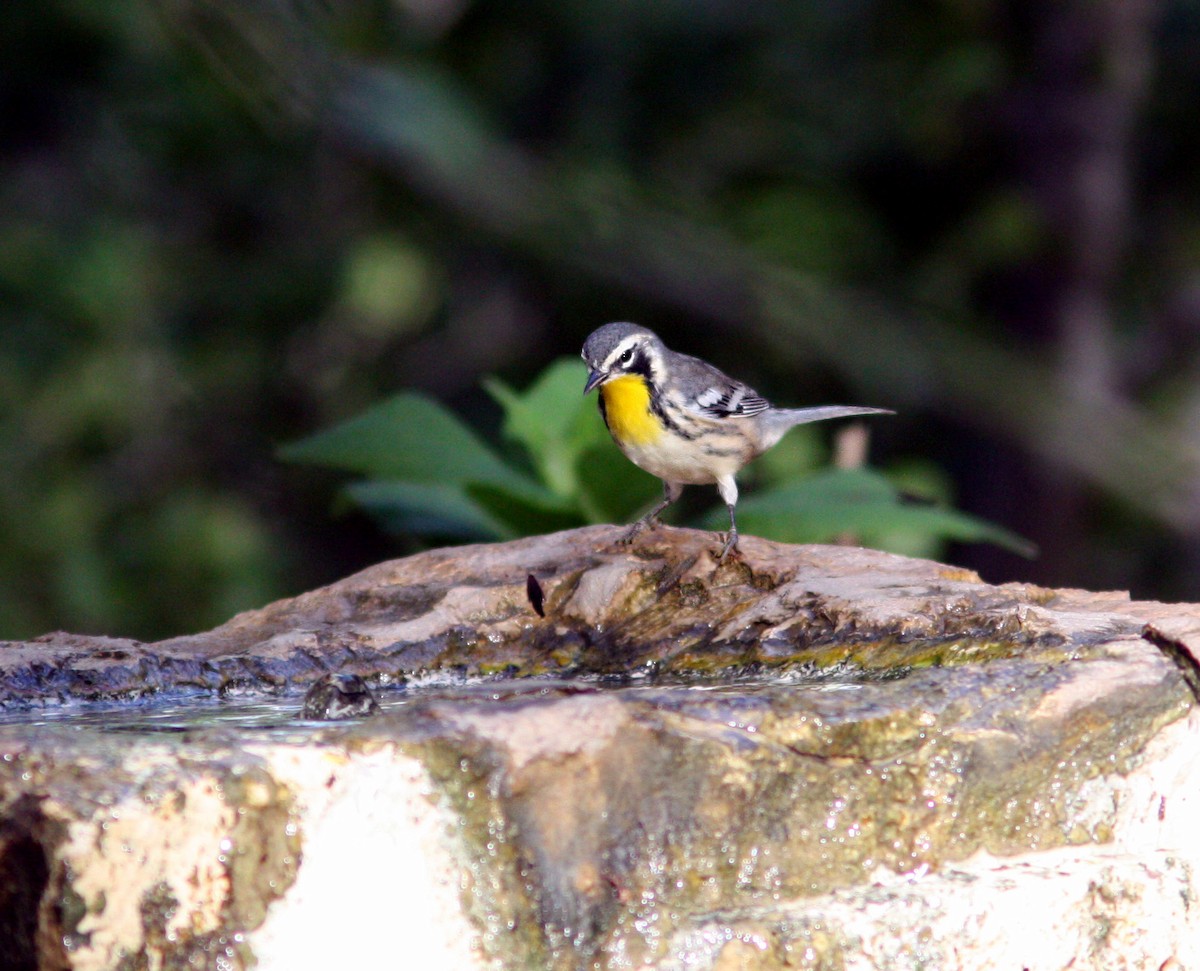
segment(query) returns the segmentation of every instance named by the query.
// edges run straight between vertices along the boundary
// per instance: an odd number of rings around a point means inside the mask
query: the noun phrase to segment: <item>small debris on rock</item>
[[[533,573],[529,573],[527,578],[526,587],[527,596],[532,607],[539,617],[545,617],[544,602],[544,592],[539,582]]]
[[[312,685],[305,695],[301,717],[307,720],[340,720],[367,716],[378,711],[380,706],[362,678],[353,674],[328,674]]]

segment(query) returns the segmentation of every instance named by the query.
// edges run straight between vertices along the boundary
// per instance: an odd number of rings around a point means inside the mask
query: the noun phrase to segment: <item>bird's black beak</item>
[[[605,380],[608,376],[606,372],[597,368],[590,371],[583,393],[585,395]]]

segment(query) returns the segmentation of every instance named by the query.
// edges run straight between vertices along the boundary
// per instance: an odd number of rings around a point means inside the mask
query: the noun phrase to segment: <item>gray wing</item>
[[[673,363],[677,385],[681,394],[683,406],[695,415],[708,418],[749,417],[759,414],[771,407],[770,403],[747,385],[730,377],[706,362],[686,355],[676,354]]]

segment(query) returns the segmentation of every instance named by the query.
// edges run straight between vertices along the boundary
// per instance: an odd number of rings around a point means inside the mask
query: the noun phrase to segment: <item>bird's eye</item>
[[[624,352],[618,360],[618,364],[624,366],[628,365],[632,362],[634,354],[634,348],[631,347]]]

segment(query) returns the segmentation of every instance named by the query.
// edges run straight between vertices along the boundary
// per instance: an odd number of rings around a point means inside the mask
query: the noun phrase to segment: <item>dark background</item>
[[[708,357],[785,405],[839,402],[894,406],[902,416],[872,426],[877,460],[932,459],[954,484],[959,506],[1033,538],[1043,553],[1031,562],[983,545],[947,551],[991,580],[1130,589],[1139,597],[1200,599],[1199,170],[1200,6],[1180,1],[734,3],[730,0],[410,0],[316,3],[59,0],[0,9],[0,637],[27,637],[55,627],[149,638],[196,629],[412,548],[335,503],[338,476],[278,462],[273,450],[404,388],[428,391],[486,430],[499,421],[478,380],[492,372],[519,386],[607,319],[633,319],[657,329],[672,346]]]

